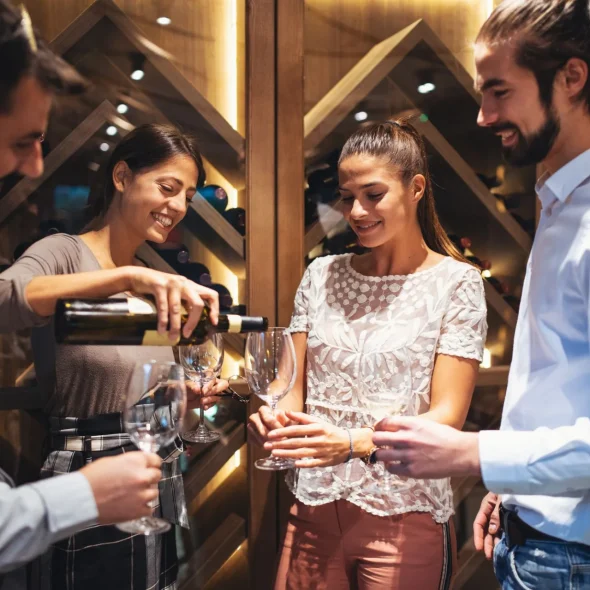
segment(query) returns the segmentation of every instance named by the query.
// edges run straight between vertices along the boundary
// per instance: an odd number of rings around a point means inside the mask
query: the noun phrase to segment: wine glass
[[[409,406],[407,396],[399,392],[385,391],[377,391],[366,393],[366,402],[374,423],[391,416],[407,415]],[[394,481],[392,474],[388,471],[385,464],[382,463],[383,475],[381,480],[370,485],[366,488],[366,492],[380,496],[388,495],[408,490],[411,486],[399,480]]]
[[[224,356],[224,348],[222,335],[218,333],[212,333],[206,341],[201,344],[197,344],[179,347],[179,356],[180,362],[188,379],[197,383],[202,391],[204,386],[215,379],[220,374]],[[204,408],[201,397],[200,408],[200,421],[197,430],[182,433],[182,438],[186,441],[196,443],[210,443],[220,440],[220,434],[206,426],[204,412]]]
[[[274,415],[278,402],[292,389],[296,375],[296,358],[292,338],[286,328],[272,328],[265,332],[248,334],[245,353],[245,373],[248,384],[252,392],[267,403]],[[257,460],[255,464],[257,468],[271,471],[289,469],[294,467],[294,461],[290,459],[271,457]]]
[[[186,389],[182,367],[174,362],[149,361],[145,363],[137,363],[131,376],[127,392],[126,406],[123,415],[124,427],[132,442],[143,452],[155,452],[161,447],[171,443],[179,432],[186,408]],[[169,530],[171,526],[166,520],[151,516],[115,525],[122,531],[133,534],[163,533]]]

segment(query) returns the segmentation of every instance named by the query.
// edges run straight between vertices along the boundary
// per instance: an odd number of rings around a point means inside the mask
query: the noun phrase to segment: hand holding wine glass
[[[296,363],[295,351],[290,333],[284,328],[272,328],[265,332],[249,334],[246,342],[245,361],[245,372],[247,381],[251,391],[268,404],[273,415],[275,415],[278,402],[291,390],[295,381],[297,368]],[[294,460],[270,457],[254,462],[257,468],[265,470],[282,470],[294,467]]]
[[[129,381],[125,410],[123,414],[124,427],[132,442],[142,451],[153,453],[163,446],[171,443],[179,432],[186,409],[186,391],[182,367],[175,363],[150,361],[145,363],[137,363]],[[122,523],[116,526],[122,531],[133,534],[163,533],[170,529],[170,522],[152,516]]]
[[[220,373],[223,364],[224,352],[223,338],[220,334],[214,333],[201,344],[179,347],[179,358],[187,379],[197,384],[201,394],[206,393],[208,385],[212,383]],[[200,412],[200,421],[197,430],[182,433],[182,437],[186,442],[201,443],[207,443],[214,442],[220,439],[220,434],[206,427],[203,400],[202,395],[199,406]]]

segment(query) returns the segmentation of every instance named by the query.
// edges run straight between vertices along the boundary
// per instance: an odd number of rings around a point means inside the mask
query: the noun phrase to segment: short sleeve
[[[80,248],[74,237],[64,234],[56,234],[36,242],[10,267],[0,275],[0,332],[4,333],[28,327],[43,326],[49,319],[38,315],[30,308],[25,295],[26,286],[34,277],[41,276],[69,274],[77,271],[80,264]]]
[[[483,280],[479,271],[474,268],[469,268],[462,276],[451,295],[448,306],[442,321],[441,331],[437,347],[437,353],[481,361],[483,357],[483,350],[487,334],[487,312]]]
[[[296,293],[294,304],[294,308],[289,328],[289,332],[294,333],[309,332],[310,327],[309,316],[309,298],[311,286],[311,264],[306,270],[301,281]]]

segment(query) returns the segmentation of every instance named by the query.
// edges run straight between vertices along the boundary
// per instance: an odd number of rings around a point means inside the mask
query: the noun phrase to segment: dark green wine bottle
[[[57,302],[55,316],[55,333],[56,341],[61,344],[92,345],[131,345],[164,346],[199,344],[205,341],[211,333],[242,333],[267,331],[268,327],[268,319],[264,317],[241,316],[232,314],[220,314],[216,326],[210,322],[208,309],[204,308],[198,324],[188,339],[182,335],[175,341],[170,340],[167,333],[162,335],[157,332],[157,312],[154,302],[148,298],[130,297],[126,298],[92,299],[62,299]],[[183,325],[188,316],[187,312],[183,310],[182,317]]]

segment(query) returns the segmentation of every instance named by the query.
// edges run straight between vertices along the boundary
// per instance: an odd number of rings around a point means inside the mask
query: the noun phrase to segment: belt
[[[509,549],[519,545],[524,545],[527,540],[532,540],[565,543],[562,539],[540,532],[526,523],[518,517],[516,511],[508,509],[501,505],[499,510],[501,527],[505,534],[506,543]]]

